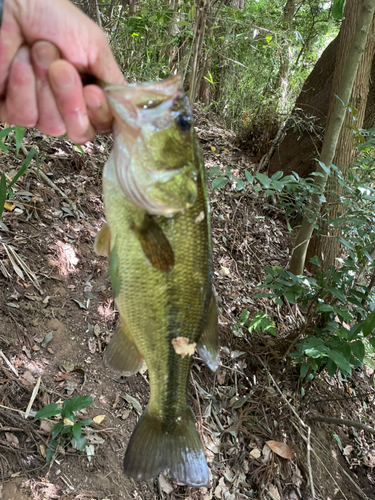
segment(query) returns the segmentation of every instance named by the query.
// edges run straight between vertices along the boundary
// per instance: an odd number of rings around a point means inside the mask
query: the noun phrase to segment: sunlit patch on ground
[[[55,244],[56,257],[50,257],[49,260],[50,264],[58,267],[60,276],[65,276],[76,271],[76,267],[79,261],[76,255],[74,248],[70,244],[59,241]]]

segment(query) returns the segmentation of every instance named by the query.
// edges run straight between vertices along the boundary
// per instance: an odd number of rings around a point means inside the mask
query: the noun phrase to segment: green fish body
[[[190,107],[181,90],[179,78],[175,77],[165,82],[166,94],[157,100],[152,92],[156,83],[142,86],[148,103],[153,103],[150,115],[132,122],[125,115],[125,125],[118,125],[124,118],[119,111],[120,105],[128,108],[127,113],[135,117],[133,95],[124,96],[118,86],[109,101],[112,106],[115,98],[117,103],[115,146],[105,167],[103,177],[103,192],[108,225],[99,233],[96,242],[97,253],[109,255],[109,268],[115,299],[120,315],[120,325],[105,353],[105,364],[121,374],[130,375],[138,371],[144,359],[147,364],[150,384],[150,399],[146,410],[137,425],[129,442],[124,461],[125,472],[136,480],[150,479],[167,469],[178,482],[193,486],[207,485],[209,481],[208,469],[202,446],[186,396],[192,354],[195,346],[203,359],[213,371],[218,365],[217,312],[212,290],[212,248],[208,201],[202,156],[192,125]],[[123,183],[128,181],[125,176],[121,183],[121,148],[125,149],[130,126],[135,139],[124,156],[129,168],[133,158],[138,156],[138,165],[131,165],[133,178],[137,178],[139,170],[139,187],[134,181],[134,194],[129,194],[129,188],[123,189]],[[158,186],[153,185],[148,176],[142,174],[142,169],[148,170]],[[143,113],[144,105],[142,99],[135,107]],[[144,135],[142,128],[147,127],[151,120],[152,124]],[[123,94],[128,92],[127,87],[123,87]],[[153,139],[159,133],[159,142]],[[167,102],[168,106],[157,110]],[[111,86],[106,93],[111,95]]]

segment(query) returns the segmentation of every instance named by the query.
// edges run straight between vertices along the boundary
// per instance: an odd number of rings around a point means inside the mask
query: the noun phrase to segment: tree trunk
[[[327,203],[324,208],[325,215],[322,215],[321,225],[326,227],[324,237],[314,236],[311,240],[306,257],[307,261],[306,266],[309,271],[314,272],[314,267],[308,262],[310,257],[317,255],[325,270],[334,263],[339,254],[341,246],[338,238],[341,233],[340,229],[327,232],[326,218],[336,219],[339,214],[344,215],[345,211],[344,206],[339,202],[342,191],[342,187],[338,184],[336,176],[332,176],[329,189],[326,195]],[[371,68],[374,57],[375,43],[375,17],[369,33],[365,49],[359,65],[350,100],[351,107],[357,109],[355,127],[359,129],[363,127],[370,81]],[[360,13],[360,0],[353,0],[345,5],[345,18],[342,25],[342,32],[333,79],[332,93],[329,116],[334,104],[345,61],[354,35],[355,26]],[[346,177],[348,169],[354,165],[356,152],[354,148],[353,119],[351,113],[346,112],[344,124],[340,134],[333,163],[335,166],[339,167]]]
[[[284,109],[286,102],[289,75],[291,60],[291,47],[290,38],[292,34],[293,22],[293,18],[295,10],[295,0],[287,0],[283,12],[283,17],[281,21],[281,27],[285,30],[285,34],[281,42],[281,46],[279,54],[280,60],[280,66],[278,76],[274,85],[274,90],[278,92],[280,96],[279,107],[280,111]]]
[[[326,124],[332,86],[333,74],[332,70],[335,66],[336,56],[340,35],[338,35],[326,48],[307,79],[297,100],[291,117],[286,124],[285,137],[276,150],[269,163],[268,175],[272,176],[276,171],[283,171],[285,175],[295,172],[302,177],[306,177],[316,170],[316,162],[312,159],[317,157],[320,153],[324,128]],[[370,85],[363,127],[368,128],[375,126],[375,56],[372,62]]]
[[[364,51],[374,15],[375,7],[373,0],[360,0],[360,12],[355,28],[354,36],[349,36],[350,41],[349,50],[343,64],[343,69],[337,93],[338,98],[335,98],[333,111],[329,119],[325,135],[321,153],[317,171],[321,175],[314,177],[314,185],[317,190],[317,194],[313,194],[310,206],[310,213],[309,217],[305,217],[297,236],[290,264],[290,271],[295,274],[298,275],[303,273],[307,249],[313,230],[316,221],[319,215],[319,211],[321,203],[320,199],[320,195],[324,193],[325,186],[327,179],[326,169],[321,167],[321,163],[328,167],[332,164],[334,157],[338,140],[346,114],[346,105],[349,101],[358,69],[360,60]],[[341,36],[346,38],[346,34]]]

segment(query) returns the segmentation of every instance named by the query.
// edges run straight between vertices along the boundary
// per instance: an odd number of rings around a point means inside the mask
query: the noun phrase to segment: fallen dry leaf
[[[105,415],[99,415],[93,418],[93,422],[99,424],[105,419]]]
[[[260,450],[258,449],[254,449],[250,452],[250,456],[254,458],[255,459],[256,459],[260,458],[261,454]]]
[[[160,474],[159,476],[159,480],[160,488],[167,494],[171,494],[173,491],[173,486],[168,479],[164,474]]]
[[[15,204],[10,204],[6,202],[4,204],[4,208],[9,211],[13,211],[16,206]]]
[[[270,486],[269,484],[269,490],[272,494],[275,499],[279,500],[281,499],[280,494],[277,488],[271,484]]]
[[[65,426],[73,426],[74,424],[74,422],[73,422],[69,419],[68,418],[64,418],[63,422]]]
[[[5,435],[7,442],[11,444],[15,447],[18,447],[19,443],[19,441],[17,437],[14,434],[7,432],[6,431]]]
[[[39,445],[41,454],[43,458],[46,458],[46,446],[43,444],[41,444]]]
[[[112,406],[113,409],[116,408],[117,405],[119,401],[119,395],[117,392],[115,399],[115,400]]]
[[[185,337],[178,337],[174,339],[172,339],[172,344],[176,354],[180,355],[183,359],[186,355],[191,356],[195,353],[196,343],[189,343],[189,339]]]
[[[294,455],[292,449],[286,444],[285,443],[271,440],[272,441],[267,441],[266,443],[272,451],[281,457],[287,459],[292,459]]]

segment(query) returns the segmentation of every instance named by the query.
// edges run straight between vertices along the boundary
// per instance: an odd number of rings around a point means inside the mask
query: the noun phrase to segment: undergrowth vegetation
[[[150,80],[166,77],[178,71],[184,78],[184,84],[192,101],[199,100],[218,113],[228,126],[235,129],[248,126],[255,117],[265,116],[278,105],[276,99],[280,98],[279,106],[284,112],[289,109],[300,90],[301,84],[308,75],[328,41],[336,36],[339,26],[338,22],[332,19],[331,6],[315,0],[301,4],[291,23],[284,19],[285,0],[246,2],[242,10],[234,4],[207,2],[174,1],[170,2],[144,0],[138,3],[135,10],[103,2],[101,8],[102,24],[108,35],[115,55],[128,80]]]
[[[291,343],[288,353],[293,360],[300,365],[301,379],[311,380],[324,366],[332,377],[338,368],[343,376],[350,375],[353,368],[362,367],[365,362],[375,369],[373,358],[375,343],[373,335],[375,327],[375,214],[374,210],[375,190],[373,182],[375,171],[375,129],[361,130],[357,138],[359,156],[346,177],[341,169],[333,165],[328,169],[329,177],[336,176],[341,188],[340,194],[330,191],[330,182],[325,194],[319,193],[324,208],[330,194],[344,207],[344,213],[338,213],[336,218],[330,218],[328,208],[323,209],[323,215],[315,226],[318,235],[330,230],[339,230],[339,240],[343,248],[342,256],[336,259],[337,265],[324,268],[319,258],[315,256],[309,260],[316,268],[314,275],[295,275],[287,269],[277,266],[265,268],[266,276],[264,283],[259,286],[262,291],[256,294],[253,298],[266,299],[282,309],[288,305],[300,309],[303,319],[297,328],[293,327],[287,334]],[[237,190],[251,189],[256,193],[277,199],[278,206],[284,210],[288,225],[291,212],[299,214],[301,218],[309,215],[311,196],[317,193],[312,176],[302,180],[296,173],[286,176],[279,171],[270,178],[266,174],[244,172],[244,179],[234,176],[228,166],[225,170],[211,168],[212,188],[219,189],[232,182]],[[275,328],[266,311],[249,318],[246,308],[235,328],[246,326],[250,333],[254,331],[275,334]]]

